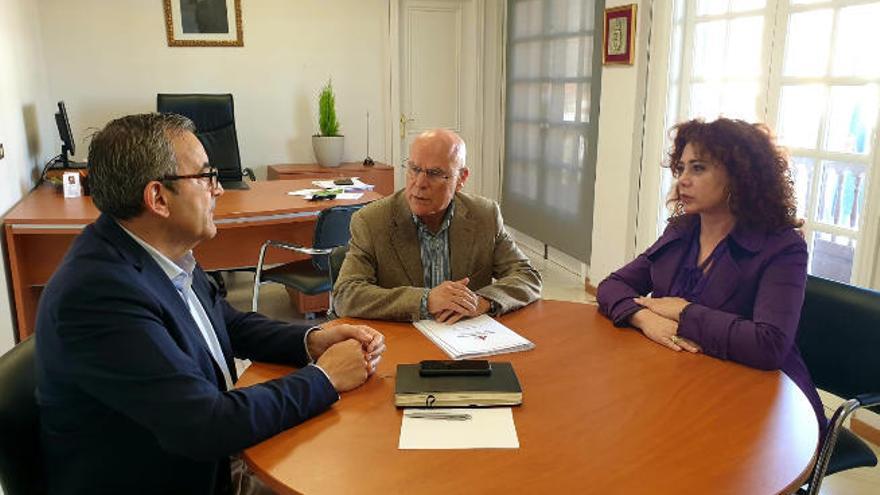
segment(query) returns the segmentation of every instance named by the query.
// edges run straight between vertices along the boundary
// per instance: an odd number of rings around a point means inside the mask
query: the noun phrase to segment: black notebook
[[[420,376],[418,364],[399,364],[397,370],[395,396],[395,405],[399,407],[452,407],[518,405],[522,403],[522,390],[510,362],[491,362],[491,374],[484,376]]]

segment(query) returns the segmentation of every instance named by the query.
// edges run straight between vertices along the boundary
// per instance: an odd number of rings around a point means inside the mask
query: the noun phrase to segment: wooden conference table
[[[818,430],[811,405],[793,382],[780,372],[764,372],[702,355],[675,352],[654,344],[635,331],[614,328],[593,306],[559,301],[540,301],[499,320],[537,345],[533,351],[497,356],[494,360],[511,360],[523,387],[524,403],[513,410],[520,448],[515,450],[397,450],[402,413],[393,403],[396,364],[446,356],[408,323],[367,322],[385,334],[388,349],[375,375],[362,387],[347,393],[327,412],[245,451],[246,462],[279,493],[331,494],[340,493],[622,493],[668,493],[759,494],[790,493],[807,478],[817,445]],[[241,376],[240,387],[274,378],[291,368],[255,363]]]
[[[250,190],[228,190],[217,200],[214,217],[219,231],[214,239],[200,243],[195,250],[195,256],[203,268],[210,270],[256,266],[260,245],[267,239],[281,240],[306,245],[311,244],[316,216],[320,210],[334,205],[363,203],[382,197],[376,192],[367,192],[358,200],[310,202],[301,197],[288,195],[289,191],[312,187],[311,179],[303,180],[249,182]],[[34,190],[12,209],[3,219],[7,258],[15,308],[19,338],[24,339],[33,332],[37,305],[42,288],[58,266],[73,240],[85,226],[93,222],[99,214],[90,197],[64,199],[61,192],[46,184]],[[296,259],[298,255],[274,249],[267,257],[267,262],[272,263]]]

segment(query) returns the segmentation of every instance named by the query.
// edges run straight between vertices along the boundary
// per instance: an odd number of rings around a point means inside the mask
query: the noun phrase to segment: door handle
[[[401,113],[399,121],[400,127],[399,126],[400,132],[400,138],[403,139],[406,134],[406,129],[407,123],[415,121],[415,118],[407,118],[405,114]]]

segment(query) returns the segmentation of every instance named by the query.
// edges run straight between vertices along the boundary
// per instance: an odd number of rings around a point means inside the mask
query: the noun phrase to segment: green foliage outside
[[[319,96],[319,127],[321,136],[339,136],[339,123],[336,116],[335,105],[335,97],[332,86],[332,80],[328,80],[328,83],[323,87]]]

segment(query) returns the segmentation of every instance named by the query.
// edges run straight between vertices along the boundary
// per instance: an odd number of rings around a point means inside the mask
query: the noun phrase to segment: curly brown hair
[[[673,176],[677,178],[676,168],[687,144],[691,144],[725,167],[730,178],[729,189],[729,207],[737,220],[752,228],[768,232],[787,226],[800,227],[804,222],[796,218],[796,199],[786,150],[776,145],[774,136],[766,125],[759,123],[752,124],[742,120],[719,118],[711,122],[695,119],[675,125],[670,131],[674,143],[668,154],[668,162],[663,165],[673,170]],[[677,188],[673,187],[667,202],[673,205],[673,213],[669,220],[673,222],[684,215],[683,206],[678,195]]]

